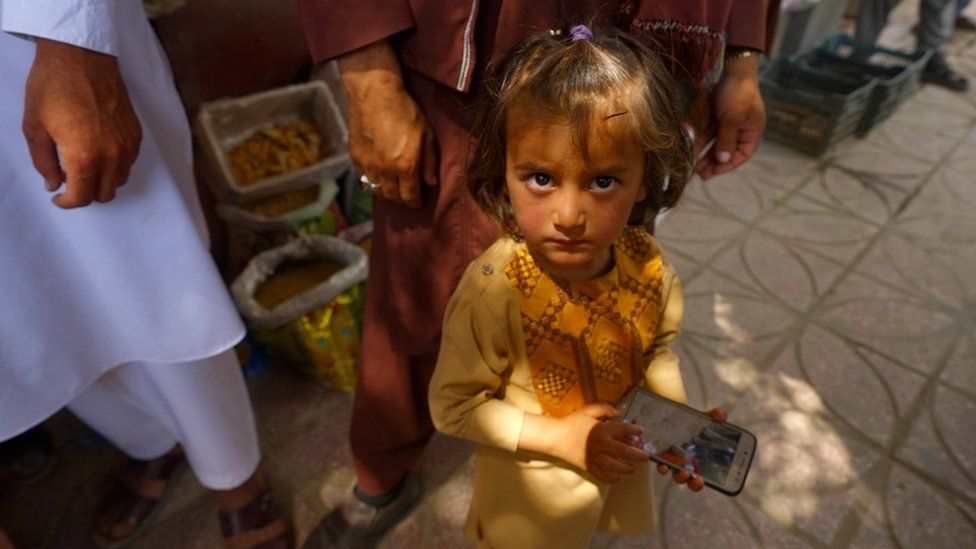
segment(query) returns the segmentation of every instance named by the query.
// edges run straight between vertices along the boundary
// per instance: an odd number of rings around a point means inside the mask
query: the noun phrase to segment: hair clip
[[[585,40],[590,41],[594,37],[593,32],[589,28],[584,25],[578,25],[570,28],[570,33],[571,41],[574,43],[580,40]]]

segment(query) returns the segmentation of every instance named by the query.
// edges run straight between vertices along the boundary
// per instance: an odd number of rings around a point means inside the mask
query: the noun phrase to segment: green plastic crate
[[[855,132],[867,108],[875,84],[874,80],[864,77],[844,77],[811,68],[803,64],[786,59],[776,59],[763,70],[760,79],[762,93],[766,108],[767,120],[765,134],[766,138],[785,144],[806,153],[817,156],[839,141]]]
[[[932,54],[928,49],[910,53],[887,49],[855,40],[845,34],[838,34],[829,38],[819,47],[799,57],[801,62],[813,68],[827,71],[842,76],[869,76],[878,80],[867,110],[857,129],[857,135],[864,136],[875,126],[892,114],[897,107],[918,90],[922,73]]]

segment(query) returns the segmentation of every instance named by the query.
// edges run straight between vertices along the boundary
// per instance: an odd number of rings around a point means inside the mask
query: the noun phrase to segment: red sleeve
[[[773,3],[778,10],[778,0],[733,0],[729,14],[729,18],[726,29],[727,35],[727,44],[731,46],[747,47],[763,51],[767,50],[767,11]],[[769,32],[770,39],[773,32]]]
[[[414,27],[415,23],[408,0],[298,0],[302,23],[313,61],[319,62],[336,57]]]

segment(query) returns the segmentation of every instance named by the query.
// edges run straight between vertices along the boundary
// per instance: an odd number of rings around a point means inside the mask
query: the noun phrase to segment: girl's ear
[[[635,201],[635,204],[642,203],[640,202],[644,201],[647,195],[647,186],[642,183]]]
[[[502,202],[504,211],[502,212],[502,216],[510,232],[517,231],[517,226],[515,223],[515,219],[507,184],[502,186],[501,202]]]

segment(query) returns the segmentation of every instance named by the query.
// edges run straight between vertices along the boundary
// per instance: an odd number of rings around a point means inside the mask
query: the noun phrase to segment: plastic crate
[[[800,63],[785,59],[776,59],[761,73],[760,84],[766,108],[767,120],[765,134],[768,139],[786,144],[803,152],[816,156],[821,154],[834,144],[855,132],[867,108],[875,84],[874,80],[864,77],[842,77],[808,67]]]
[[[800,61],[814,69],[824,70],[842,76],[869,76],[878,80],[868,108],[857,129],[857,135],[864,136],[875,126],[893,113],[895,109],[918,89],[922,73],[933,52],[925,49],[910,53],[887,49],[855,40],[845,34],[838,34],[824,41],[822,45],[799,57]]]

